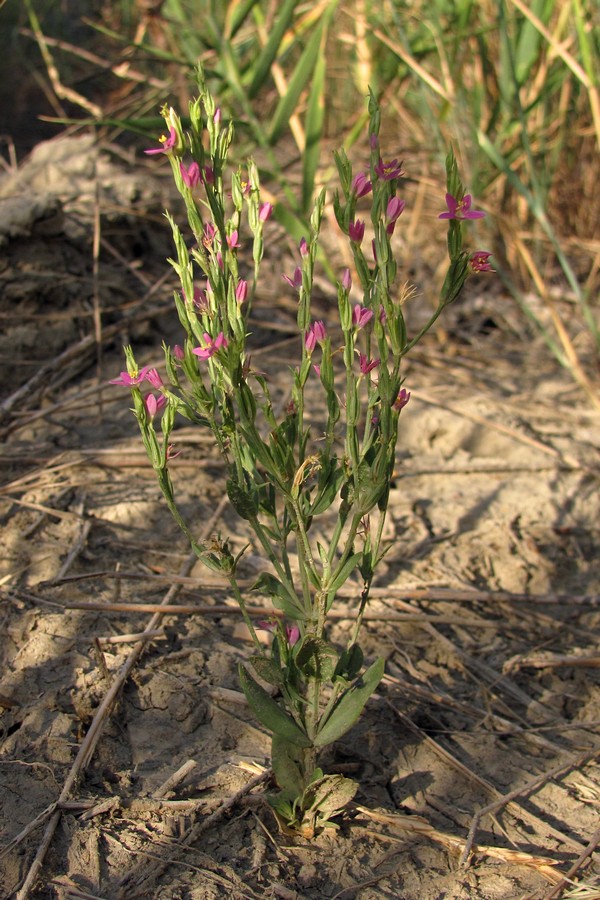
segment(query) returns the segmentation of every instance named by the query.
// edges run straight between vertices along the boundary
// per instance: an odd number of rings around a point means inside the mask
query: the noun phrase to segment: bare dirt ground
[[[161,211],[166,203],[163,183],[81,140],[39,146],[33,161],[0,182],[0,367],[2,378],[0,644],[0,897],[79,898],[211,898],[496,900],[600,897],[598,857],[600,789],[600,568],[598,564],[600,418],[523,324],[494,279],[475,284],[445,322],[446,335],[429,337],[408,364],[411,403],[404,413],[388,532],[393,545],[378,579],[365,628],[367,655],[386,657],[386,678],[360,721],[327,755],[326,769],[348,773],[361,782],[357,802],[333,830],[305,843],[282,836],[261,795],[268,787],[269,741],[245,705],[235,671],[250,647],[225,586],[195,563],[164,505],[137,437],[126,391],[106,384],[123,367],[120,346],[131,340],[142,363],[160,363],[160,341],[176,342],[179,332],[170,297],[175,283],[163,260],[172,251]],[[219,530],[241,548],[249,537],[224,501],[224,470],[207,436],[181,427],[173,476],[185,513],[205,539]],[[273,240],[255,326],[256,356],[283,390],[296,343],[293,305],[279,288],[287,244]],[[343,640],[359,588],[340,597],[331,638]],[[250,584],[260,563],[251,551],[242,574]],[[332,302],[325,287],[319,301],[324,315]],[[467,866],[460,862],[473,839]]]

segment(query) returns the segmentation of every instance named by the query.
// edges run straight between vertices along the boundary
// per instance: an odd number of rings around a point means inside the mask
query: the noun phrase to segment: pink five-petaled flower
[[[326,326],[322,320],[318,320],[311,325],[305,336],[305,346],[308,353],[311,354],[315,348],[317,342],[325,341],[326,335]]]
[[[204,182],[209,185],[213,185],[215,180],[214,177],[214,171],[212,167],[208,164],[204,166],[203,174]]]
[[[470,256],[470,264],[472,271],[476,273],[487,272],[493,272],[495,271],[489,263],[489,259],[492,254],[486,251],[477,251]]]
[[[373,318],[373,312],[372,310],[362,306],[360,304],[356,304],[353,309],[352,316],[352,322],[355,327],[362,328]]]
[[[300,241],[299,248],[300,254],[302,258],[306,258],[309,254],[309,248],[306,240],[303,236]]]
[[[370,360],[366,355],[359,351],[359,362],[361,374],[365,375],[369,373],[374,369],[381,363],[379,358],[372,360]]]
[[[351,241],[355,243],[360,243],[364,237],[365,229],[365,225],[364,221],[360,220],[356,220],[349,224],[349,229],[348,233]]]
[[[227,243],[230,250],[232,250],[241,247],[238,239],[239,235],[237,230],[232,230],[231,234],[227,235]]]
[[[265,202],[260,205],[259,212],[259,220],[264,223],[270,218],[273,212],[273,205],[269,202]]]
[[[374,170],[380,179],[385,181],[389,181],[395,178],[401,177],[404,173],[402,169],[402,163],[395,159],[385,162],[380,158],[378,163],[374,166]]]
[[[150,155],[169,152],[171,150],[176,146],[178,139],[176,129],[171,125],[169,132],[169,136],[167,137],[163,135],[160,139],[162,146],[158,148],[149,149],[144,151],[145,154]]]
[[[485,212],[471,209],[472,197],[470,194],[465,194],[461,200],[457,200],[452,194],[446,193],[445,197],[448,210],[440,214],[437,218],[444,219],[477,219],[482,218],[486,215]]]
[[[393,404],[393,408],[398,412],[399,412],[406,406],[410,399],[411,393],[404,388],[402,388],[399,392],[397,397]]]
[[[403,211],[405,207],[405,201],[400,199],[397,197],[392,197],[387,204],[386,215],[386,231],[389,236],[394,232],[396,222]]]
[[[237,284],[235,291],[235,296],[238,303],[240,304],[244,303],[247,297],[248,289],[248,283],[245,279],[240,279]]]
[[[222,331],[213,339],[206,331],[203,336],[206,345],[203,347],[194,348],[192,352],[201,359],[207,359],[213,356],[218,350],[227,347],[227,341]]]
[[[183,182],[188,188],[193,189],[198,185],[201,179],[201,173],[200,168],[197,162],[193,161],[188,168],[180,161],[180,171]]]
[[[148,414],[152,419],[168,403],[167,398],[162,394],[157,397],[152,393],[148,393],[144,399],[144,404]]]
[[[291,279],[289,276],[285,275],[282,276],[287,283],[292,287],[297,290],[301,289],[302,283],[302,270],[300,266],[297,266],[294,271],[293,277]]]
[[[343,274],[341,283],[344,290],[349,293],[351,289],[352,285],[352,279],[350,269],[346,268]]]
[[[362,197],[369,193],[372,189],[372,182],[368,179],[366,174],[361,172],[356,175],[352,180],[351,189],[356,196],[358,198]]]
[[[176,344],[173,348],[173,353],[176,359],[180,361],[185,358],[185,352],[181,345]]]
[[[140,384],[145,379],[147,374],[150,370],[151,366],[145,366],[134,375],[130,375],[127,371],[122,371],[117,379],[110,380],[110,384],[122,385],[131,387]]]

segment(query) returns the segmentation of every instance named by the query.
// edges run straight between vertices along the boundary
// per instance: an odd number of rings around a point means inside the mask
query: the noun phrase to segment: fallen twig
[[[510,792],[477,812],[473,817],[460,861],[460,867],[468,867],[470,855],[472,851],[476,832],[480,822],[486,815],[494,813],[506,806],[512,801],[526,796],[552,779],[564,774],[573,769],[579,768],[600,754],[600,750],[595,750],[583,754],[578,758],[556,767],[542,774],[525,785]]]

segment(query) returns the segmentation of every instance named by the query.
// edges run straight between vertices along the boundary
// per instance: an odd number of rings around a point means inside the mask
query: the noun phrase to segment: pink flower
[[[198,287],[194,287],[193,304],[201,314],[207,313],[209,311],[210,307],[207,290],[203,290]]]
[[[372,189],[372,182],[367,177],[366,173],[358,173],[354,178],[351,185],[352,192],[358,197],[362,197],[369,193]]]
[[[399,412],[406,406],[410,399],[411,394],[404,388],[402,388],[393,404],[393,408],[398,412]]]
[[[369,360],[367,356],[361,352],[359,352],[359,362],[361,374],[366,375],[377,367],[380,363],[380,359]]]
[[[458,200],[448,192],[445,196],[448,211],[439,214],[438,218],[443,219],[477,219],[482,218],[486,215],[485,212],[471,209],[472,197],[470,194],[465,194],[461,200]]]
[[[152,419],[168,403],[167,398],[162,394],[157,397],[153,393],[148,393],[144,399],[144,404],[148,414]]]
[[[293,279],[286,275],[282,276],[290,286],[297,290],[301,289],[302,283],[302,270],[300,266],[297,266],[294,271]]]
[[[145,379],[154,389],[159,389],[163,386],[163,382],[157,370],[155,368],[149,369],[146,374]]]
[[[361,242],[364,236],[365,229],[365,225],[364,221],[360,220],[353,221],[349,225],[349,236],[352,242],[359,243]]]
[[[320,377],[321,371],[321,367],[317,365],[313,365],[313,369],[317,376]]]
[[[385,181],[389,181],[404,175],[402,168],[402,163],[396,159],[386,162],[382,161],[380,157],[378,164],[375,165],[374,170],[378,177]]]
[[[246,301],[248,290],[248,283],[245,279],[240,279],[236,287],[235,292],[236,299],[239,304],[241,304]]]
[[[352,320],[353,325],[359,329],[364,327],[373,317],[373,311],[356,303],[353,309]]]
[[[476,273],[487,272],[492,272],[496,271],[490,266],[489,259],[492,254],[486,251],[477,251],[470,257],[470,264],[472,271]]]
[[[290,646],[294,646],[300,637],[300,631],[299,626],[295,625],[286,625],[285,629],[287,641]]]
[[[214,185],[214,172],[213,168],[209,165],[205,165],[203,172],[203,177],[205,184]]]
[[[207,359],[215,355],[218,350],[227,347],[227,341],[222,331],[213,339],[206,331],[203,336],[206,345],[203,347],[194,348],[192,352],[201,359]]]
[[[176,359],[180,361],[184,359],[185,357],[185,353],[183,349],[180,345],[175,345],[173,348],[173,353]]]
[[[163,145],[159,148],[150,149],[144,151],[145,154],[150,155],[169,152],[171,150],[176,146],[178,138],[175,128],[171,125],[169,133],[169,137],[161,136],[160,141]]]
[[[286,624],[285,631],[286,638],[289,646],[293,646],[300,639],[300,629],[296,624],[292,625]],[[277,628],[275,621],[261,621],[257,622],[257,629],[271,632],[275,632]]]
[[[308,245],[306,240],[303,236],[299,245],[300,254],[302,258],[306,258],[309,254],[309,250]]]
[[[346,268],[343,274],[341,283],[344,290],[349,293],[351,289],[352,285],[352,279],[350,269]]]
[[[314,322],[310,327],[305,336],[305,346],[309,355],[315,349],[316,343],[325,340],[326,336],[326,327],[323,321],[319,320]]]
[[[266,202],[261,204],[259,210],[259,220],[263,223],[270,219],[273,212],[273,206],[270,202]]]
[[[187,169],[181,161],[180,164],[180,172],[184,183],[188,188],[193,189],[198,185],[201,179],[201,173],[200,168],[197,162],[193,161]]]
[[[219,126],[221,121],[222,115],[220,107],[217,107],[213,115],[213,121],[214,125],[218,127]]]
[[[227,243],[231,251],[241,246],[238,239],[239,235],[237,230],[235,230],[230,233],[232,234],[227,235]]]
[[[405,202],[397,197],[392,197],[388,203],[386,211],[386,232],[390,235],[393,233],[395,226],[397,220],[405,208]]]
[[[137,385],[144,380],[151,367],[149,366],[144,366],[136,375],[130,375],[127,371],[122,371],[117,379],[110,380],[110,384],[122,385],[131,387],[132,386]]]
[[[208,250],[214,242],[215,237],[217,233],[217,229],[213,223],[209,221],[205,225],[203,231],[202,243]]]

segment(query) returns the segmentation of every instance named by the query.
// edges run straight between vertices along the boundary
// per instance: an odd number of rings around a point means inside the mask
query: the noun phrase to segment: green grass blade
[[[296,110],[300,95],[308,82],[313,76],[315,67],[321,48],[321,42],[325,24],[326,15],[324,15],[311,35],[288,83],[288,90],[280,99],[272,119],[269,140],[270,144],[275,144],[287,126],[291,117]]]
[[[283,38],[292,19],[298,0],[285,0],[282,6],[269,38],[254,65],[252,78],[247,93],[249,98],[253,100],[267,79]]]
[[[325,99],[324,95],[326,66],[325,59],[325,48],[326,32],[324,32],[320,51],[315,68],[307,109],[305,123],[305,136],[306,140],[303,158],[302,201],[302,209],[304,213],[308,212],[312,204],[316,174],[319,166],[325,111]]]
[[[583,13],[580,0],[573,0],[573,9],[575,20],[575,25],[578,37],[579,45],[583,67],[592,86],[598,86],[599,80],[597,66],[600,56],[600,36],[596,30],[596,46],[594,46],[594,29],[588,29]]]
[[[226,15],[224,33],[227,39],[234,37],[246,20],[249,14],[257,4],[259,0],[233,0],[229,5]]]
[[[542,36],[530,20],[527,19],[520,24],[514,48],[514,66],[517,81],[520,87],[526,82],[534,65],[541,58]],[[535,0],[531,5],[531,12],[546,25],[552,10],[553,3],[549,4],[546,0]]]

